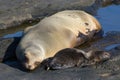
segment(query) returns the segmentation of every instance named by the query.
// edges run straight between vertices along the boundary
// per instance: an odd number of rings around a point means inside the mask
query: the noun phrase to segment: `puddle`
[[[22,36],[23,32],[24,31],[20,31],[16,32],[12,34],[8,34],[4,36],[3,37],[3,38],[7,38],[18,37]]]
[[[120,5],[115,6],[117,5],[110,5],[112,6],[105,7],[98,10],[98,14],[97,18],[101,24],[105,33],[109,31],[120,31]]]
[[[0,30],[0,38],[5,38],[18,37],[22,35],[22,31],[23,31],[25,27],[28,27],[23,25],[22,26],[14,27],[6,29]]]
[[[111,45],[106,47],[105,50],[109,51],[110,50],[118,46],[120,46],[120,44],[113,44]]]
[[[120,31],[120,5],[115,6],[117,5],[112,5],[107,7],[101,8],[98,10],[98,14],[97,18],[100,22],[102,26],[105,33],[109,31]],[[6,38],[13,37],[18,37],[22,35],[22,30],[29,25],[31,24],[24,24],[26,25],[19,26],[17,27],[4,30],[0,30],[0,37]]]
[[[34,25],[38,23],[39,21],[40,20],[36,20],[32,22],[33,23],[29,22],[24,23],[21,25],[16,27],[12,27],[7,29],[4,29],[0,30],[0,38],[6,38],[17,37],[21,36],[23,31],[26,27]]]

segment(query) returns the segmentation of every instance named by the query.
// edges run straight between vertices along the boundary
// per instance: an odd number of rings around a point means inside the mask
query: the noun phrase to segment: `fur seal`
[[[47,65],[46,63],[47,70],[51,69],[55,70],[59,69],[63,69],[71,67],[75,67],[83,65],[81,64],[84,63],[85,59],[86,59],[83,53],[85,52],[81,50],[78,51],[77,49],[73,48],[66,48],[64,49],[63,49],[57,52],[51,59]]]
[[[90,65],[94,65],[98,63],[103,62],[109,59],[110,59],[110,54],[108,52],[102,51],[93,51],[85,52],[85,51],[73,48],[68,48],[61,50],[56,53],[54,57],[50,60],[48,64],[46,64],[46,68],[47,70],[51,69],[54,70],[63,69],[67,68],[80,66],[81,67]]]
[[[25,68],[31,70],[35,69],[38,65],[40,65],[43,60],[50,57],[54,56],[56,52],[65,48],[72,48],[80,45],[87,41],[88,41],[95,36],[100,33],[101,33],[102,29],[99,23],[94,17],[87,13],[83,11],[77,10],[64,10],[66,11],[62,11],[50,16],[43,19],[36,25],[31,27],[27,27],[29,28],[25,29],[24,34],[16,49],[16,55],[18,60],[22,63]]]
[[[98,51],[90,50],[89,52],[85,53],[84,54],[85,57],[89,60],[90,64],[94,64],[101,63],[109,59],[110,59],[111,56],[109,52],[103,51]]]

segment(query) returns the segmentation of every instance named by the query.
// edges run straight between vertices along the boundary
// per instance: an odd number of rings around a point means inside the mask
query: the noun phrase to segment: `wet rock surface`
[[[17,26],[26,21],[26,22],[31,23],[31,20],[36,20],[37,18],[41,18],[40,19],[48,15],[50,15],[54,13],[62,10],[71,9],[81,9],[86,11],[92,14],[95,14],[97,9],[101,6],[101,2],[103,1],[99,0],[51,0],[53,1],[47,0],[0,0],[0,29],[5,29],[9,27]]]
[[[0,58],[2,62],[0,64],[0,79],[3,80],[120,80],[120,32],[118,31],[109,31],[111,32],[107,32],[103,38],[96,40],[90,42],[85,44],[87,46],[83,47],[85,45],[80,46],[79,49],[82,49],[86,51],[93,49],[96,50],[103,50],[107,51],[111,53],[111,59],[103,63],[96,66],[88,66],[83,68],[77,67],[60,70],[50,70],[46,71],[44,68],[44,66],[39,67],[35,70],[30,72],[30,71],[25,70],[17,60],[15,54],[15,49],[20,39],[21,38],[15,38],[1,39],[0,42]],[[110,45],[114,45],[116,46],[105,49],[107,48],[106,47],[112,46]]]
[[[120,0],[102,0],[102,6],[105,6],[113,4],[118,5],[120,4]]]
[[[87,12],[92,14],[96,14],[97,10],[99,7],[108,5],[113,4],[119,5],[120,4],[120,0],[51,0],[53,1],[47,0],[0,0],[0,29],[5,29],[9,27],[12,27],[17,26],[23,23],[31,23],[32,21],[36,21],[42,19],[44,17],[52,14],[62,10],[71,9],[83,10]]]

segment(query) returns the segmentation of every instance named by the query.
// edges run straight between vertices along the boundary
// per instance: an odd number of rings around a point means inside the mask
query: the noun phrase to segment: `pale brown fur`
[[[101,27],[99,23],[95,18],[83,11],[73,10],[65,10],[67,11],[62,11],[55,14],[49,17],[47,17],[42,20],[36,25],[33,27],[27,28],[25,31],[24,35],[21,40],[16,50],[16,54],[19,61],[20,60],[21,62],[27,69],[32,70],[36,68],[43,60],[49,57],[50,57],[54,56],[56,52],[65,48],[72,48],[76,46],[78,46],[78,41],[79,43],[79,45],[83,43],[84,43],[84,39],[83,39],[79,36],[78,38],[79,32],[85,35],[88,35],[92,33],[86,33],[89,31],[87,30],[88,28],[90,32],[91,31],[95,30],[97,32],[101,30]],[[39,64],[35,65],[36,61]],[[91,38],[94,36],[92,35],[90,38]],[[84,24],[87,23],[88,25]],[[79,38],[79,41],[78,40]]]

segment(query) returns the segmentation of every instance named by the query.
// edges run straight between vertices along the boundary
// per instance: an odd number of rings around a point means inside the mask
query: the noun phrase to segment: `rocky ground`
[[[1,39],[0,42],[0,58],[2,63],[0,63],[0,79],[3,80],[120,80],[120,32],[115,31],[111,31],[111,32],[106,33],[106,35],[102,38],[98,40],[95,40],[89,43],[86,43],[87,46],[83,47],[84,45],[80,47],[79,48],[87,51],[92,49],[97,50],[103,50],[107,51],[111,53],[111,59],[103,63],[104,64],[97,65],[97,67],[93,66],[90,66],[82,68],[78,67],[61,70],[52,70],[46,71],[44,68],[44,66],[42,66],[33,71],[30,72],[24,69],[19,63],[16,58],[15,53],[15,49],[20,39],[21,38],[15,38]],[[117,45],[113,46],[112,45],[116,44]],[[113,47],[110,47],[111,45]]]
[[[19,25],[23,23],[31,23],[31,21],[35,21],[40,19],[44,17],[52,14],[59,11],[69,9],[73,9],[84,10],[92,14],[96,14],[97,9],[102,5],[106,6],[105,5],[114,3],[115,4],[119,4],[120,2],[119,0],[51,0],[53,1],[49,0],[0,0],[0,29],[5,29],[9,27],[14,27]]]
[[[0,29],[5,29],[12,26],[17,26],[23,22],[29,20],[35,20],[33,19],[44,17],[51,14],[56,12],[59,11],[67,9],[84,9],[91,8],[90,10],[89,12],[91,12],[92,9],[92,11],[93,12],[97,11],[93,9],[97,9],[99,5],[98,1],[95,2],[95,0],[51,0],[53,1],[49,0],[0,0]],[[98,5],[96,6],[95,6],[96,4],[94,3],[98,3]],[[97,8],[93,8],[91,7],[95,7]]]
[[[111,53],[111,59],[103,63],[104,64],[97,65],[97,67],[93,66],[90,66],[82,68],[78,67],[61,70],[57,70],[53,71],[53,70],[46,71],[43,66],[40,67],[35,70],[30,72],[24,69],[19,63],[16,58],[15,54],[15,50],[18,43],[21,38],[20,37],[8,38],[6,39],[0,38],[0,80],[120,80],[120,31],[110,31],[112,32],[107,32],[103,38],[96,40],[94,40],[85,44],[80,46],[79,49],[82,49],[86,51],[93,49],[96,50],[103,50],[107,51]],[[27,20],[33,20],[39,18],[44,17],[51,14],[61,10],[70,9],[81,9],[86,11],[92,14],[95,14],[98,8],[107,3],[108,5],[108,3],[112,4],[112,3],[116,4],[120,4],[120,0],[51,0],[53,1],[45,0],[0,0],[0,29],[5,29],[9,27],[11,27],[19,25],[23,22]],[[65,1],[64,2],[64,3],[61,2]]]

